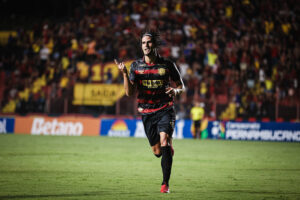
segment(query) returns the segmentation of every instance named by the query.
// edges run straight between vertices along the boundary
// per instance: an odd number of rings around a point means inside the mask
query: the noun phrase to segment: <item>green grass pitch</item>
[[[153,155],[146,139],[130,138],[50,136],[0,135],[0,199],[77,199],[81,200],[88,199],[220,199],[300,199],[300,143],[294,143],[239,141],[195,140],[174,140],[175,153],[170,184],[170,194],[163,194],[159,193],[162,175],[160,164],[160,160]]]

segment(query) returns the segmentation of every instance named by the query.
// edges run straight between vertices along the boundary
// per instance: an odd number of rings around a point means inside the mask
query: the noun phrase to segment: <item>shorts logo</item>
[[[170,124],[172,128],[173,130],[175,126],[175,122],[173,121],[171,121]]]
[[[158,71],[159,75],[163,76],[164,74],[165,76],[166,70],[163,68],[159,68]]]

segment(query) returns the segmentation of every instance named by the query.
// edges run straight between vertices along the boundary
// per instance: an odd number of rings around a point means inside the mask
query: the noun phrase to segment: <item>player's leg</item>
[[[173,155],[174,157],[174,153],[173,142],[172,137],[168,137],[168,143],[171,148],[172,157]]]
[[[193,139],[196,139],[196,134],[197,134],[196,130],[196,126],[195,121],[193,121],[192,125],[194,129],[192,132]]]
[[[200,127],[196,126],[195,127],[196,138],[199,139],[200,133],[199,132],[199,128]]]
[[[160,146],[161,148],[160,141],[160,137],[158,133],[157,132],[157,118],[153,115],[143,115],[142,118],[143,123],[145,132],[148,139],[150,145],[152,149],[153,154],[157,157],[161,157],[161,151]]]
[[[202,136],[201,133],[202,135],[201,125],[202,121],[200,119],[199,124],[199,138],[200,140]]]
[[[161,157],[162,153],[161,152],[161,139],[160,140],[160,141],[155,144],[156,145],[151,146],[153,154],[157,157],[159,157],[157,158]],[[173,146],[172,138],[167,135],[168,136],[167,139],[168,146],[172,147],[171,148],[172,157],[174,155],[174,151]],[[159,137],[161,138],[162,138],[163,137]]]
[[[195,125],[194,128],[195,126],[195,130],[196,138],[199,139],[200,139],[200,122],[199,121],[195,121]]]
[[[159,156],[160,158],[162,154],[161,151],[161,146],[160,142],[156,143],[155,145],[151,146],[152,150],[154,155],[159,158]]]
[[[161,151],[162,155],[161,164],[163,175],[163,180],[161,190],[164,193],[169,192],[169,180],[170,178],[173,159],[172,156],[172,152],[170,144],[172,144],[171,140],[175,125],[175,112],[172,108],[171,110],[164,111],[159,118],[160,119],[158,123],[158,130],[160,137]]]
[[[169,181],[171,173],[172,163],[173,160],[172,155],[171,146],[170,146],[168,141],[170,140],[169,135],[165,132],[160,132],[161,154],[162,153],[161,165],[163,174],[163,179],[161,191],[162,192],[164,193],[169,192]]]

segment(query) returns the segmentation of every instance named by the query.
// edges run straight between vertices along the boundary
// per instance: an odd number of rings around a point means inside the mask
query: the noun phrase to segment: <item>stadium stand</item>
[[[34,21],[27,22],[32,24],[28,30],[19,27],[14,30],[16,34],[7,35],[7,31],[1,31],[0,62],[1,81],[0,94],[0,107],[2,113],[45,113],[49,114],[72,113],[85,113],[89,107],[72,105],[73,87],[75,83],[121,83],[122,78],[111,67],[107,67],[114,58],[125,59],[135,59],[140,57],[138,34],[145,28],[159,28],[162,39],[161,54],[177,62],[187,88],[186,94],[176,101],[184,105],[176,108],[187,117],[193,101],[205,101],[207,117],[225,120],[245,119],[287,121],[299,118],[300,91],[299,87],[300,67],[299,24],[299,5],[296,0],[261,1],[257,0],[227,1],[214,0],[188,1],[177,0],[161,1],[146,0],[141,2],[125,0],[105,1],[89,0],[91,1],[81,1],[79,6],[68,12],[68,16],[54,20]],[[95,110],[101,114],[116,114],[116,109],[100,107]],[[285,108],[279,106],[287,106],[296,112],[285,113]],[[127,105],[126,99],[121,99],[119,103]],[[123,114],[134,114],[134,108]]]

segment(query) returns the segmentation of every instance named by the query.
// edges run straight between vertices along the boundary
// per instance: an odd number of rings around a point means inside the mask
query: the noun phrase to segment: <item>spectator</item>
[[[65,18],[57,20],[37,21],[26,22],[32,25],[33,35],[24,30],[18,30],[18,34],[9,36],[6,44],[0,47],[1,56],[0,61],[0,71],[4,72],[5,79],[3,97],[1,104],[3,107],[11,101],[10,92],[15,94],[16,105],[21,105],[18,100],[23,104],[30,104],[30,98],[24,98],[24,83],[29,82],[27,88],[34,88],[25,94],[30,97],[39,94],[41,88],[46,87],[51,88],[52,83],[59,85],[66,70],[71,70],[70,76],[79,82],[104,82],[105,75],[107,83],[111,83],[109,72],[102,74],[101,67],[104,63],[111,62],[116,56],[131,59],[141,56],[141,52],[136,51],[138,43],[135,39],[143,28],[160,28],[163,41],[161,53],[177,62],[187,88],[186,98],[181,103],[187,106],[200,96],[203,101],[210,103],[229,103],[228,99],[238,95],[240,100],[237,110],[242,115],[247,114],[247,109],[251,110],[252,117],[267,116],[272,112],[266,102],[272,105],[276,97],[281,102],[299,102],[300,94],[299,85],[300,69],[298,36],[299,32],[299,18],[297,14],[300,6],[293,1],[285,1],[281,0],[269,3],[262,1],[220,1],[214,0],[194,1],[190,0],[184,1],[171,0],[166,2],[158,2],[150,0],[140,3],[134,1],[122,0],[97,2],[83,0],[86,7],[75,8],[73,18]],[[97,77],[91,78],[96,69]],[[221,113],[215,112],[215,116],[219,118]],[[70,81],[70,87],[76,82]],[[246,101],[250,98],[251,102]]]

